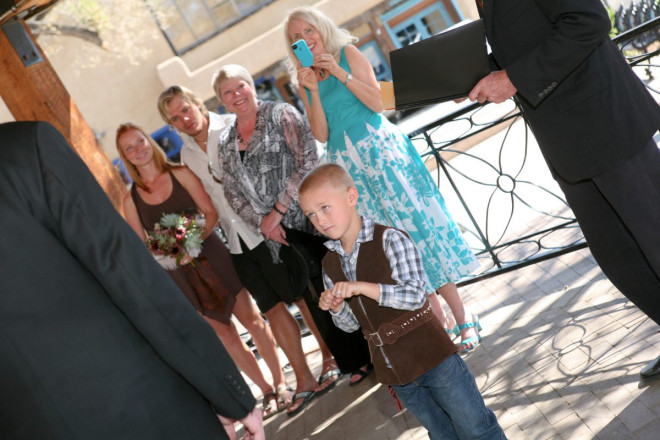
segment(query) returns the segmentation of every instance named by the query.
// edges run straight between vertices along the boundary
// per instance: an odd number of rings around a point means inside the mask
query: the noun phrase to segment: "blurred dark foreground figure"
[[[57,130],[45,122],[17,122],[0,125],[0,228],[4,231],[0,236],[0,366],[0,430],[3,439],[221,439],[227,437],[217,415],[242,420],[249,438],[263,438],[260,412],[255,410],[255,401],[237,369],[211,329],[198,314],[112,206],[95,179]]]

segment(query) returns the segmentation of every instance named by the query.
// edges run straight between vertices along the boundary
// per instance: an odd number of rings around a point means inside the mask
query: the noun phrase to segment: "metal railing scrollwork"
[[[518,104],[512,99],[500,104],[469,104],[421,128],[408,133],[411,140],[426,163],[438,185],[451,215],[482,264],[480,269],[458,285],[465,285],[565,254],[587,246],[581,231],[557,184],[552,178]],[[659,40],[648,36],[660,34],[660,16],[646,23],[619,35],[613,39],[654,96],[660,95],[659,87],[654,84],[656,71],[659,65],[652,63],[660,50]],[[442,109],[427,109],[438,112]]]

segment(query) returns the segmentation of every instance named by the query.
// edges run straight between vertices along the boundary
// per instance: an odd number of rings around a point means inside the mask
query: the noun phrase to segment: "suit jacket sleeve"
[[[608,37],[611,26],[610,18],[599,0],[534,0],[553,25],[552,31],[531,51],[523,55],[513,63],[506,67],[507,74],[522,96],[533,106],[537,106],[558,84],[572,72]]]
[[[179,373],[209,401],[220,414],[236,419],[244,417],[255,406],[255,400],[238,370],[212,330],[197,314],[170,278],[153,259],[144,245],[116,211],[92,175],[56,129],[45,123],[38,123],[37,143],[45,196],[50,214],[51,227],[60,240],[97,279],[114,303],[169,366]]]

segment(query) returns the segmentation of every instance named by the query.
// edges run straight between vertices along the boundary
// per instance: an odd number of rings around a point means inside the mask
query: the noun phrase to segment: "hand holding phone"
[[[300,39],[292,44],[292,49],[297,58],[299,59],[303,67],[311,67],[314,61],[314,57],[312,53],[304,39]]]

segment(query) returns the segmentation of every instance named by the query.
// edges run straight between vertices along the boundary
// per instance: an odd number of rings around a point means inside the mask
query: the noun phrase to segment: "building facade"
[[[151,37],[132,42],[144,55],[140,60],[127,62],[80,38],[63,35],[57,37],[58,49],[50,53],[45,39],[42,43],[50,61],[111,159],[117,158],[114,142],[116,126],[127,121],[136,123],[165,141],[167,148],[176,148],[175,138],[159,117],[156,107],[157,97],[165,87],[176,84],[188,87],[204,100],[209,109],[222,112],[210,84],[213,73],[226,64],[242,64],[252,73],[262,99],[282,100],[301,106],[283,64],[286,54],[282,22],[288,10],[305,5],[317,7],[360,39],[357,45],[370,61],[379,80],[391,80],[388,52],[435,34],[463,20],[477,17],[473,0],[249,0],[158,0],[159,11],[152,10],[154,2],[144,2],[144,11],[135,11],[132,18],[140,20],[140,31],[150,31]],[[0,120],[12,120],[11,116],[0,101]]]

